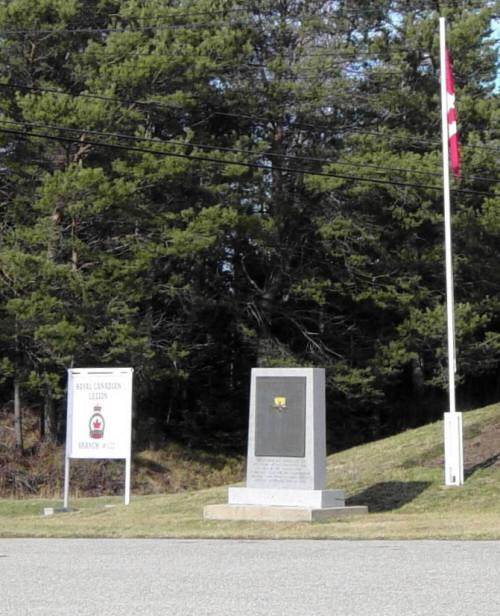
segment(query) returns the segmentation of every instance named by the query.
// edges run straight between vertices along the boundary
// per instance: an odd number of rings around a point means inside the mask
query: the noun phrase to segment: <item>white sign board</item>
[[[129,368],[111,369],[72,369],[68,371],[68,405],[66,455],[70,458],[113,458],[124,459],[130,457],[131,441],[132,394],[132,380],[133,370]]]
[[[125,503],[129,503],[130,493],[131,425],[132,419],[132,386],[133,368],[82,368],[68,370],[67,426],[65,472],[64,508],[68,509],[69,481],[69,459],[126,459],[125,493]]]

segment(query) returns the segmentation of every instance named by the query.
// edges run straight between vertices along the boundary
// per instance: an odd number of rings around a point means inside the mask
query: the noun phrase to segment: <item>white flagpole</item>
[[[462,413],[456,413],[455,386],[456,358],[455,341],[453,265],[452,260],[451,206],[450,201],[448,112],[446,78],[446,25],[445,18],[440,17],[440,70],[441,92],[442,140],[443,184],[444,200],[445,250],[446,290],[447,336],[448,360],[449,413],[445,414],[445,485],[463,485],[463,479]]]
[[[447,90],[446,91],[446,64],[445,18],[440,17],[440,50],[441,84],[442,138],[443,188],[444,194],[445,253],[446,273],[446,295],[447,317],[448,361],[449,391],[449,411],[452,413],[456,412],[455,397],[455,377],[456,367],[455,344],[454,311],[454,288],[452,254],[451,215],[449,165]]]

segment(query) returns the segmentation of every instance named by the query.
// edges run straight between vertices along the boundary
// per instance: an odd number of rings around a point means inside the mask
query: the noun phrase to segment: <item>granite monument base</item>
[[[284,522],[310,522],[368,514],[368,510],[366,506],[316,508],[299,506],[290,507],[286,506],[264,505],[244,505],[217,504],[205,506],[203,514],[205,520],[257,521]]]
[[[364,506],[346,507],[344,492],[340,490],[320,490],[267,488],[230,487],[228,491],[228,504],[207,505],[204,509],[204,519],[209,520],[277,521],[290,522],[309,522],[334,518],[341,518],[368,513],[368,508]]]
[[[268,506],[305,507],[317,509],[332,507],[342,507],[346,504],[343,490],[338,490],[267,488],[235,487],[229,487],[228,494],[228,505],[257,505]]]

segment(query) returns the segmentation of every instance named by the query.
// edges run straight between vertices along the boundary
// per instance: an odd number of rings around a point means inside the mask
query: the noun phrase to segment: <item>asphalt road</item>
[[[500,616],[500,542],[285,541],[131,540],[50,540],[0,539],[0,616],[162,616],[166,615],[227,616],[414,616]]]

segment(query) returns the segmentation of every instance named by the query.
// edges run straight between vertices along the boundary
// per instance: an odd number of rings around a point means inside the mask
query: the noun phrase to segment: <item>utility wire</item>
[[[311,58],[331,58],[341,65],[349,62],[356,64],[374,62],[373,58],[379,62],[391,57],[402,52],[420,52],[425,54],[422,59],[422,61],[429,58],[432,55],[437,57],[438,52],[431,54],[430,50],[422,48],[401,47],[391,44],[390,49],[383,49],[361,50],[357,48],[333,47],[315,46],[307,47],[308,50],[315,49],[323,50],[320,52],[302,51],[303,48],[298,47],[292,51],[297,52],[298,59]],[[193,56],[178,54],[166,54],[161,50],[153,49],[147,52],[133,52],[135,57],[149,56],[155,53],[161,53],[162,58],[185,58],[190,60]],[[149,40],[145,42],[150,45],[153,41]],[[493,42],[489,38],[486,43]],[[129,49],[124,50],[129,53]],[[382,55],[382,59],[377,57]],[[120,49],[115,51],[119,53]],[[219,58],[210,58],[216,60]]]
[[[66,96],[72,98],[83,98],[99,100],[144,106],[155,106],[175,110],[182,110],[178,105],[173,105],[159,101],[143,101],[135,99],[131,99],[115,97],[111,97],[97,94],[79,93],[75,94],[52,88],[33,86],[29,86],[18,84],[14,84],[0,83],[0,87],[11,89],[22,89],[35,92],[44,93],[51,93]]]
[[[190,22],[178,24],[156,25],[147,25],[142,27],[102,28],[57,28],[9,29],[0,31],[0,36],[14,34],[53,34],[66,32],[71,33],[97,33],[136,32],[184,28],[215,27],[240,25],[256,26],[255,18],[265,16],[269,18],[286,19],[289,23],[298,22],[302,23],[310,21],[323,25],[329,25],[330,20],[336,20],[345,16],[360,14],[374,14],[386,17],[388,7],[382,7],[362,9],[351,9],[342,7],[341,9],[327,13],[319,13],[315,15],[304,14],[290,15],[283,15],[274,11],[253,11],[247,8],[249,23],[236,19],[232,23],[227,21],[217,22],[212,20],[205,22]],[[237,14],[246,11],[243,6],[230,9],[201,12],[171,14],[160,17],[156,16],[149,18],[144,18],[131,16],[123,16],[119,14],[111,14],[110,17],[115,17],[118,21],[123,20],[135,21],[153,19],[157,22],[161,19],[177,19],[182,16],[187,17],[203,16],[208,18],[214,15],[223,15],[233,13]],[[492,8],[483,3],[478,5],[478,8]]]
[[[125,33],[141,33],[155,31],[163,31],[183,29],[189,29],[210,28],[233,27],[236,25],[247,25],[235,23],[210,21],[211,22],[197,22],[178,24],[159,25],[141,27],[137,28],[124,27],[94,28],[90,27],[74,28],[60,27],[62,28],[54,28],[12,29],[0,30],[0,36],[27,35],[39,34],[46,35],[71,34],[102,34]]]
[[[391,135],[378,131],[370,131],[365,129],[354,127],[348,128],[339,128],[338,131],[344,133],[364,134],[388,139],[409,141],[417,143],[435,145],[441,145],[440,141],[427,139],[419,137],[413,137],[406,135],[402,136],[398,135]],[[217,116],[230,117],[241,119],[247,119],[262,123],[277,122],[281,121],[278,118],[240,114],[228,112],[213,111],[213,115]],[[307,130],[320,131],[332,131],[332,127],[301,123],[299,122],[294,124],[295,127]],[[490,150],[496,152],[500,152],[500,148],[483,145],[472,145],[460,143],[460,148],[481,149]]]
[[[251,7],[241,7],[239,8],[230,8],[219,10],[213,10],[202,12],[181,12],[177,13],[173,12],[167,15],[157,15],[145,17],[136,16],[132,15],[110,14],[110,17],[114,17],[121,19],[141,21],[162,20],[174,18],[187,17],[204,16],[208,17],[212,15],[238,13],[245,12],[253,17],[259,17],[263,15],[268,16],[275,16],[277,11],[269,10],[252,9]],[[330,14],[328,18],[346,13],[352,14],[363,13],[379,13],[384,9],[372,9],[368,8],[364,9],[350,9],[346,7],[336,10],[334,15]],[[295,15],[286,15],[286,19],[300,19],[301,21],[305,19],[311,19],[318,20],[325,16],[324,14],[312,15],[304,15],[299,13]]]
[[[119,13],[113,13],[109,14],[109,17],[115,17],[119,19],[124,19],[140,21],[161,20],[175,18],[179,18],[203,16],[209,17],[215,15],[233,13],[247,12],[250,10],[246,7],[230,8],[218,10],[187,12],[173,12],[167,15],[155,15],[147,17],[143,17],[131,15],[123,15]]]
[[[0,121],[4,124],[20,126],[28,125],[32,127],[61,131],[65,132],[85,134],[144,142],[154,143],[158,145],[171,145],[185,147],[190,147],[203,150],[227,152],[232,153],[240,153],[256,157],[279,158],[286,160],[299,160],[303,162],[316,162],[322,164],[332,164],[360,168],[372,168],[378,171],[393,171],[407,173],[413,173],[423,175],[441,177],[441,173],[426,172],[415,170],[399,168],[387,167],[371,164],[359,164],[316,157],[294,155],[271,152],[256,152],[239,148],[180,141],[170,139],[166,141],[153,138],[133,136],[121,133],[112,133],[82,128],[74,128],[57,125],[34,122],[24,122],[4,120],[0,118]],[[491,180],[494,182],[498,180]]]
[[[266,165],[254,162],[238,161],[187,154],[167,152],[158,150],[93,141],[45,134],[35,133],[28,131],[18,131],[0,128],[0,132],[23,138],[29,137],[38,138],[68,143],[91,145],[98,147],[106,147],[131,152],[150,153],[155,155],[213,163],[220,165],[227,165],[258,169],[269,171],[277,171],[295,174],[325,177],[349,180],[381,185],[385,185],[442,191],[442,186],[418,184],[398,181],[394,181],[372,178],[301,169]],[[480,195],[492,197],[493,193],[455,188],[452,192],[468,195]]]
[[[366,168],[381,172],[392,172],[407,173],[441,178],[443,174],[436,172],[422,171],[405,168],[389,167],[367,163],[358,163],[341,160],[334,160],[325,158],[270,152],[256,152],[239,148],[173,140],[166,141],[153,138],[136,136],[120,133],[113,133],[89,129],[81,127],[74,128],[36,122],[9,121],[0,118],[1,123],[10,125],[23,126],[27,125],[38,128],[106,137],[153,143],[159,145],[170,145],[195,148],[203,150],[237,153],[257,157],[275,158],[287,160],[344,166],[362,169]],[[500,182],[498,179],[474,176],[461,176],[465,180],[495,183]]]
[[[180,11],[161,15],[157,13],[146,17],[130,15],[123,15],[120,13],[110,13],[109,17],[127,18],[132,18],[140,20],[159,19],[166,19],[181,16],[185,17],[198,16],[210,16],[214,14],[221,14],[245,12],[269,15],[276,14],[276,9],[255,9],[249,6],[231,7],[220,9],[211,9],[204,11],[182,11],[175,7],[164,6],[165,10]],[[390,3],[388,0],[384,6],[372,7],[368,6],[363,8],[348,6],[337,7],[334,13],[329,13],[336,15],[341,12],[358,14],[374,13],[378,14],[382,11],[386,12],[390,7]],[[477,2],[469,0],[468,5],[473,8],[495,8],[495,3],[491,0],[489,5],[487,0],[477,0]],[[440,7],[444,9],[456,8],[454,3],[448,4],[441,2]],[[309,17],[314,18],[321,17],[322,13]],[[82,4],[85,4],[86,0],[81,0]],[[297,16],[303,15],[301,12]]]
[[[72,94],[57,89],[34,86],[27,86],[16,83],[12,84],[0,83],[0,88],[28,90],[27,91],[52,93],[65,96],[71,98],[84,98],[93,99],[132,105],[146,106],[151,106],[178,111],[183,111],[179,106],[159,101],[149,100],[139,100],[84,93]],[[347,129],[339,129],[339,132],[355,133],[371,135],[381,138],[398,139],[417,143],[435,145],[441,145],[441,142],[420,137],[397,136],[393,136],[374,131],[369,131],[365,129],[353,128]],[[230,117],[238,119],[246,119],[261,123],[276,122],[281,121],[276,118],[263,116],[258,116],[217,111],[213,111],[210,115],[215,116]],[[332,131],[332,127],[306,124],[302,123],[295,123],[294,127],[317,131]],[[481,149],[488,150],[496,152],[500,152],[500,148],[484,145],[461,144],[460,148]]]
[[[344,73],[360,76],[379,79],[387,76],[404,77],[404,67],[398,70],[393,67],[379,64],[367,64],[367,61],[355,61],[355,57],[344,57],[339,55],[337,60],[335,54],[300,54],[299,59],[295,60],[293,65],[286,65],[274,67],[264,63],[253,61],[245,57],[239,59],[234,57],[226,60],[220,56],[216,57],[210,56],[196,57],[195,60],[203,60],[211,63],[206,69],[264,70],[274,74],[285,71],[296,71],[296,79],[303,79],[303,75],[310,74],[323,75],[327,72],[337,69],[340,75]],[[185,61],[192,63],[193,55],[173,54],[165,54],[162,50],[154,49],[142,52],[131,51],[127,49],[115,50],[108,56],[114,59],[120,58],[124,60],[143,58],[157,58],[162,60],[173,60],[180,64]],[[309,64],[298,64],[306,58],[329,58],[328,63],[320,66],[313,66]],[[480,73],[474,73],[474,77],[489,76],[492,71]],[[438,79],[431,73],[419,73],[423,75]],[[426,64],[422,64],[419,68],[425,68]],[[235,61],[239,63],[235,67]],[[271,64],[274,59],[270,59]],[[292,79],[291,75],[288,79]]]
[[[404,52],[414,53],[419,52],[428,55],[431,53],[427,48],[401,47],[394,44],[390,44],[390,49],[375,49],[369,50],[353,49],[338,47],[333,48],[321,46],[312,46],[307,48],[323,50],[320,52],[314,52],[308,51],[300,54],[300,58],[338,58],[345,62],[352,62],[356,61],[358,56],[361,56],[358,62],[369,62],[371,57],[375,57],[382,56],[382,59],[390,58],[394,55]],[[135,52],[133,57],[139,57],[152,55],[156,52],[162,54],[162,58],[183,58],[182,54],[164,54],[162,50],[154,49],[149,52]],[[77,32],[77,30],[52,30],[49,32]],[[10,33],[7,31],[0,31],[0,37]],[[18,30],[11,32],[21,34],[28,31]],[[146,44],[152,44],[154,40],[148,39]],[[125,32],[134,32],[136,31],[125,30]],[[31,31],[36,32],[44,33],[44,31]],[[109,48],[103,47],[107,52]],[[184,57],[191,59],[191,56]],[[330,49],[330,51],[325,51],[325,49]],[[121,50],[116,50],[117,54]],[[126,51],[130,53],[130,50],[123,50]],[[485,41],[490,43],[490,40]]]

